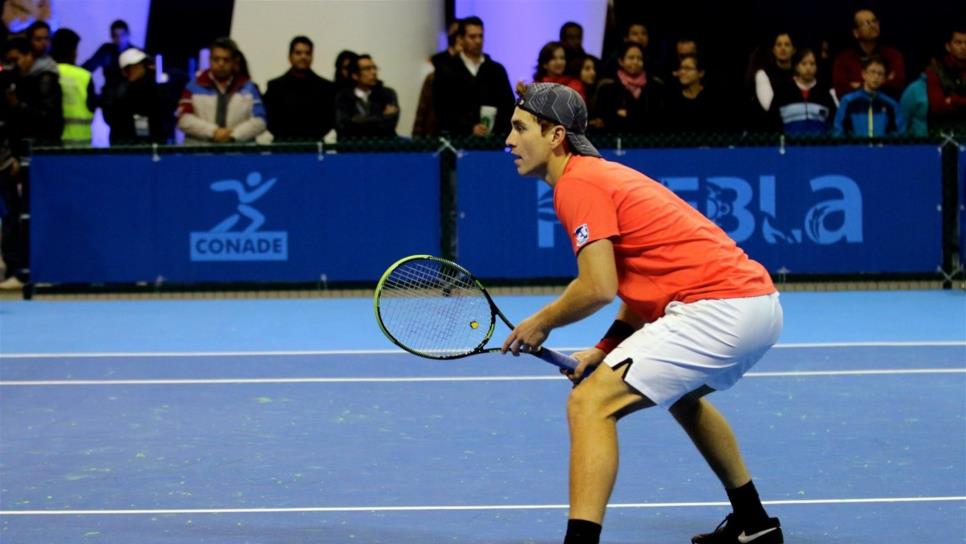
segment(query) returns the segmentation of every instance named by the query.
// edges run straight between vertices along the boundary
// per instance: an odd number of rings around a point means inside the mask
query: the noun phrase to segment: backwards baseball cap
[[[517,101],[516,106],[544,120],[564,126],[567,130],[566,137],[572,152],[579,155],[602,157],[585,135],[588,113],[583,99],[574,89],[557,83],[535,83],[528,86],[522,97]]]
[[[145,60],[147,56],[144,52],[136,48],[129,48],[119,55],[119,65],[121,69],[137,64]]]

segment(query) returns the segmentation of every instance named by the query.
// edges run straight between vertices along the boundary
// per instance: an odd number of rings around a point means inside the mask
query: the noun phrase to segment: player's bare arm
[[[560,297],[517,325],[503,344],[503,352],[510,351],[517,356],[525,344],[531,350],[537,349],[546,339],[552,329],[578,321],[594,313],[611,302],[617,295],[617,274],[612,241],[602,238],[583,247],[577,257],[578,277],[570,283]]]

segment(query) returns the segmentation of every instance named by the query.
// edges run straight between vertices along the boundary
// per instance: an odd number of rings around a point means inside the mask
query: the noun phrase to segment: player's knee
[[[598,419],[606,416],[604,409],[604,404],[595,388],[589,387],[589,383],[583,386],[574,388],[568,398],[567,410],[568,418],[571,424],[588,419]]]

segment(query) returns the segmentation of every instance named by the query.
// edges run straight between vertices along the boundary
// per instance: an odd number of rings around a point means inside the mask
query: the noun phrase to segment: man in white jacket
[[[238,70],[241,56],[236,44],[230,38],[220,38],[212,44],[210,51],[210,69],[198,75],[196,79],[188,84],[183,93],[177,110],[178,128],[185,133],[185,144],[249,142],[266,130],[266,114],[259,91],[246,74]]]

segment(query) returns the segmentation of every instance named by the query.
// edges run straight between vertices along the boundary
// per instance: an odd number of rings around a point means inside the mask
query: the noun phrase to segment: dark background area
[[[648,27],[650,38],[648,55],[652,61],[673,51],[674,42],[681,34],[696,37],[707,67],[708,83],[726,97],[743,101],[750,95],[746,80],[749,60],[756,48],[770,49],[775,34],[781,31],[789,32],[796,47],[808,47],[818,50],[821,40],[829,40],[832,55],[854,43],[852,35],[852,17],[855,10],[863,8],[873,9],[881,23],[881,42],[899,49],[905,57],[907,83],[915,78],[926,66],[931,57],[942,57],[945,53],[943,47],[954,24],[963,26],[966,19],[966,3],[947,0],[920,0],[916,2],[881,1],[873,2],[818,0],[803,2],[752,0],[724,1],[699,0],[683,1],[665,1],[615,0],[613,18],[605,40],[605,58],[618,44],[628,21],[641,21]]]
[[[618,24],[633,20],[643,21],[649,28],[652,44],[673,41],[680,34],[696,35],[710,59],[737,59],[742,68],[755,47],[768,43],[775,32],[783,30],[790,32],[797,46],[817,47],[821,40],[828,39],[835,52],[852,44],[852,13],[861,8],[873,9],[881,22],[882,41],[897,48],[905,55],[908,68],[914,74],[924,69],[929,56],[942,53],[947,34],[955,23],[963,24],[966,17],[966,4],[947,0],[922,0],[915,2],[870,2],[819,0],[804,2],[772,2],[761,0],[742,0],[730,2],[699,0],[690,1],[644,2],[637,0],[615,0],[615,17]]]

